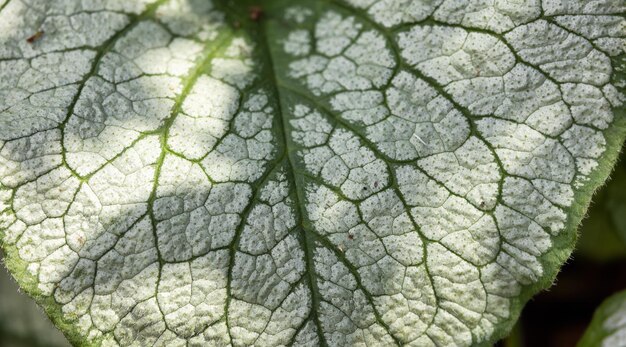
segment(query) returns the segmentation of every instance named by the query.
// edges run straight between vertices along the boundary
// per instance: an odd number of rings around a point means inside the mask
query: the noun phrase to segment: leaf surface
[[[24,293],[20,293],[19,288],[5,269],[1,262],[3,257],[0,253],[0,296],[3,300],[0,300],[0,345],[10,347],[66,347],[71,346],[61,333],[50,321],[45,315],[39,306]]]
[[[75,344],[111,346],[215,346],[488,345],[507,334],[527,299],[550,283],[573,249],[577,226],[595,189],[606,179],[624,138],[625,6],[621,0],[583,1],[500,1],[491,6],[482,1],[265,0],[261,8],[248,1],[170,0],[30,1],[0,0],[0,230],[9,268],[23,288],[38,301]]]
[[[626,344],[626,291],[617,293],[605,300],[595,312],[591,323],[577,347],[597,347],[622,346]]]

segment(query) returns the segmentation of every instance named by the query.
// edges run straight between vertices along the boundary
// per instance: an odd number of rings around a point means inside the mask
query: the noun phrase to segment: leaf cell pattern
[[[107,346],[391,346],[463,346],[488,344],[507,334],[527,298],[548,285],[573,248],[575,229],[594,190],[606,177],[626,132],[624,112],[626,26],[624,1],[343,0],[267,1],[261,19],[249,15],[247,2],[196,0],[88,1],[0,0],[0,234],[8,265],[22,287],[39,301],[75,344]]]

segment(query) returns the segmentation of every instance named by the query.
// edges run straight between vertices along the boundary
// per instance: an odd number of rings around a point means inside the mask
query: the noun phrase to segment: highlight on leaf
[[[596,188],[606,180],[626,134],[625,98],[624,5],[621,0],[519,1],[438,0],[434,1],[308,0],[233,1],[205,0],[0,1],[0,238],[9,271],[75,345],[105,346],[318,346],[384,345],[431,346],[488,345],[507,335],[528,298],[549,285],[574,247],[577,227]],[[33,45],[23,38],[45,32]]]

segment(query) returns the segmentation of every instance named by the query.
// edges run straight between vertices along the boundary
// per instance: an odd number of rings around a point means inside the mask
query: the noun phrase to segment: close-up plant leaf
[[[618,347],[626,345],[626,290],[614,295],[609,298],[598,308],[588,329],[578,345],[578,347]]]
[[[33,297],[74,345],[85,346],[487,346],[508,335],[530,297],[550,286],[575,247],[577,230],[594,192],[609,176],[625,137],[626,4],[622,0],[572,1],[390,0],[230,0],[0,0],[0,237],[7,267],[23,290]]]
[[[5,347],[66,347],[70,345],[64,337],[44,315],[40,307],[27,296],[23,293],[19,292],[18,288],[4,268],[0,268],[0,346]]]

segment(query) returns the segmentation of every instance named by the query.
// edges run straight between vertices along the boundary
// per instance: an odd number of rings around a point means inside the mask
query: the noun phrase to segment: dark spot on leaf
[[[32,44],[39,40],[43,36],[45,32],[43,30],[40,30],[25,40],[29,43]]]

